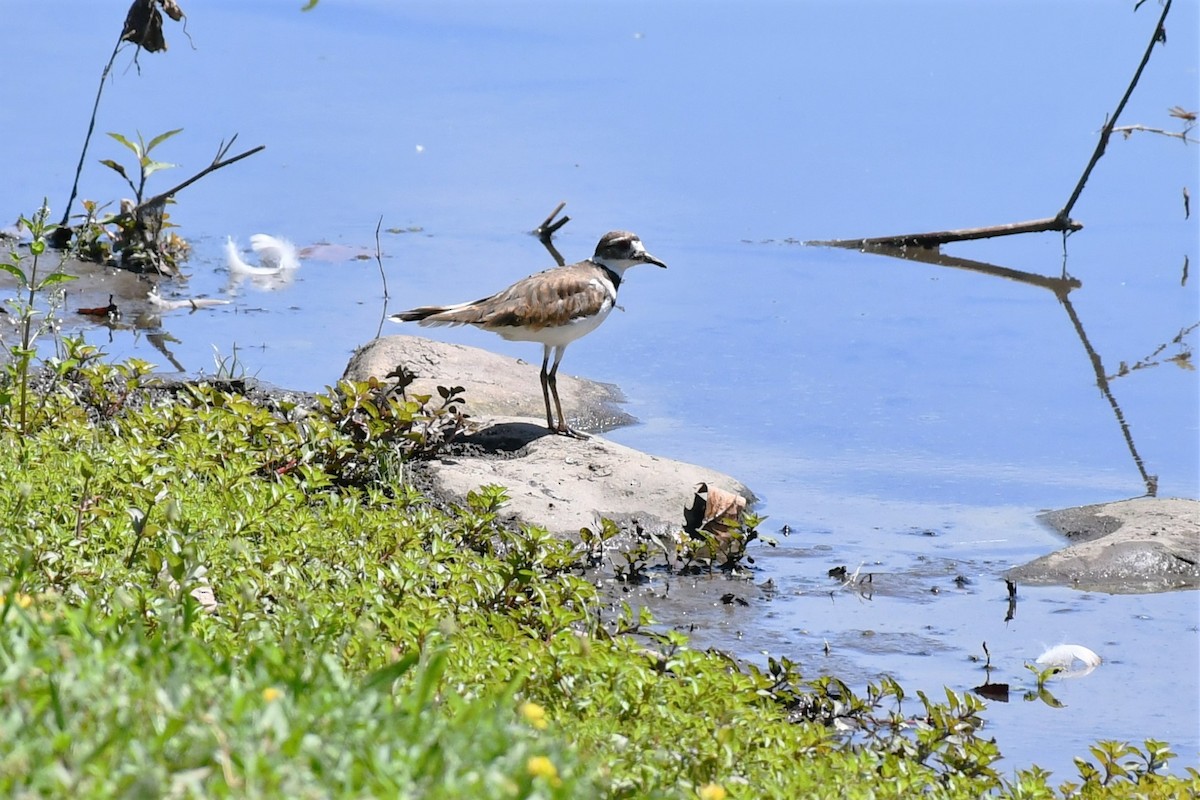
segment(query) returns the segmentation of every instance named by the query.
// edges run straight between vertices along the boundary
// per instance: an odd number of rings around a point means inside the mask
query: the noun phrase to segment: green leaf
[[[183,128],[168,131],[152,138],[145,148],[146,155],[156,147],[156,146],[171,137],[181,132]]]
[[[108,132],[108,135],[132,151],[139,160],[144,156],[140,145],[132,142],[122,135],[114,132]]]
[[[144,177],[146,177],[161,169],[165,169],[174,167],[178,165],[170,163],[147,160],[143,160],[142,165],[142,173]]]
[[[56,272],[46,276],[41,282],[40,287],[42,288],[77,279],[79,277],[60,272]]]
[[[371,689],[380,689],[388,686],[408,672],[419,660],[419,652],[413,651],[398,660],[379,669],[368,675],[364,682],[364,688]]]
[[[5,262],[0,262],[0,268],[14,276],[19,281],[21,286],[24,287],[28,285],[28,279],[25,273],[18,267],[13,264]]]
[[[110,168],[128,180],[128,177],[126,172],[124,166],[112,159],[104,159],[100,161],[100,163]]]

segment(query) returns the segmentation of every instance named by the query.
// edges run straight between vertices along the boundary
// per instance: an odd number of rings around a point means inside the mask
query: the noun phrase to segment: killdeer
[[[577,263],[549,269],[529,276],[495,294],[473,302],[447,306],[424,306],[392,315],[390,319],[400,322],[417,322],[423,326],[459,325],[468,324],[496,333],[508,340],[540,342],[544,352],[540,376],[548,426],[553,433],[584,438],[568,426],[563,414],[556,384],[557,369],[567,346],[597,328],[613,309],[625,270],[636,264],[646,263],[665,268],[665,264],[648,253],[637,235],[624,231],[611,231],[601,238],[591,258]],[[551,394],[558,419],[557,424],[551,411]]]

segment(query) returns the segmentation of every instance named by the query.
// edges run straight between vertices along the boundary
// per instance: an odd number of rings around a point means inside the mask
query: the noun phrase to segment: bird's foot
[[[576,439],[579,440],[585,440],[591,438],[586,434],[572,429],[564,423],[556,427],[551,428],[552,432],[558,435]]]

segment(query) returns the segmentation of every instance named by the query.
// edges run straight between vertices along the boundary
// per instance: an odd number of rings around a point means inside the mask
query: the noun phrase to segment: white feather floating
[[[1093,651],[1085,646],[1074,644],[1060,644],[1048,649],[1036,659],[1036,663],[1043,666],[1055,666],[1067,670],[1071,669],[1078,661],[1089,671],[1100,665],[1102,661],[1101,657]]]
[[[250,265],[241,258],[236,244],[232,237],[227,237],[225,248],[227,267],[232,275],[274,275],[280,272],[280,267],[258,267]]]
[[[271,276],[296,269],[301,265],[296,247],[289,241],[264,234],[256,234],[251,237],[251,247],[259,258],[260,266],[253,266],[242,259],[235,241],[232,237],[228,237],[225,246],[227,266],[232,276]]]
[[[296,269],[301,265],[296,247],[288,240],[260,233],[252,235],[250,239],[251,247],[259,257],[261,264],[265,267],[287,270]]]

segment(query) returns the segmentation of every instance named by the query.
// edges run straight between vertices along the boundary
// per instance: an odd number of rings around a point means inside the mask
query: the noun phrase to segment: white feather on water
[[[259,256],[260,266],[251,265],[242,258],[236,243],[232,237],[228,237],[225,246],[226,262],[230,277],[226,292],[233,293],[247,279],[257,288],[264,291],[274,291],[290,285],[294,280],[300,261],[297,249],[290,241],[265,234],[256,234],[251,237],[251,248]]]
[[[250,239],[251,247],[258,256],[263,267],[287,270],[295,269],[300,266],[300,262],[297,248],[288,240],[260,233],[252,235]]]
[[[1046,650],[1036,659],[1036,663],[1044,667],[1056,667],[1062,670],[1058,677],[1081,677],[1088,674],[1102,663],[1102,658],[1096,653],[1087,647],[1076,644],[1060,644]]]
[[[251,265],[242,259],[237,247],[236,243],[232,237],[228,237],[225,246],[227,267],[232,275],[262,276],[277,275],[281,270],[280,265],[262,267]]]

